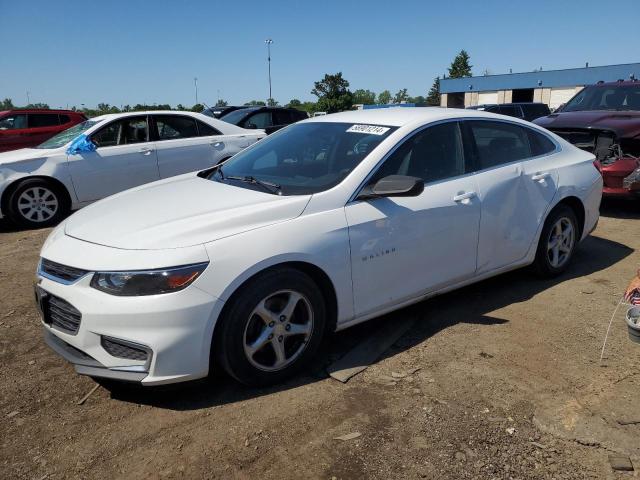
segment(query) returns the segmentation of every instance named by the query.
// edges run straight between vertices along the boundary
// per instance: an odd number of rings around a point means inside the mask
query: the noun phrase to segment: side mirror
[[[248,123],[245,128],[250,129],[257,129],[257,125],[256,125],[252,123]]]
[[[378,181],[372,186],[368,186],[364,188],[358,197],[359,200],[382,197],[411,197],[420,195],[424,190],[424,180],[418,177],[399,175],[391,175],[383,178]]]
[[[65,153],[72,155],[75,154],[79,154],[85,152],[92,152],[97,149],[97,145],[92,141],[84,134],[79,136],[74,140],[72,142]]]

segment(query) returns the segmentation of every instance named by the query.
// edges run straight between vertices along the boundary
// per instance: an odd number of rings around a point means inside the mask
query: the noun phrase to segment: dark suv
[[[200,113],[209,116],[213,118],[219,118],[233,111],[241,109],[248,108],[247,106],[216,106],[212,107],[208,107]]]
[[[29,109],[17,109],[0,112],[0,152],[37,146],[60,132],[86,120],[85,115],[79,112],[63,110]]]
[[[626,81],[621,80],[616,82],[602,82],[585,87],[553,114],[537,119],[535,123],[550,130],[576,146],[594,154],[596,158],[596,166],[602,174],[604,183],[603,194],[613,196],[629,196],[640,197],[640,82],[636,80]]]
[[[308,118],[307,113],[292,108],[274,107],[249,107],[230,112],[220,117],[220,120],[231,123],[243,128],[254,129],[264,129],[267,134],[272,133],[283,127],[301,120]]]
[[[466,108],[501,114],[523,119],[528,121],[532,121],[537,118],[551,114],[549,107],[543,103],[523,102],[521,103],[489,104],[480,105],[468,107]]]

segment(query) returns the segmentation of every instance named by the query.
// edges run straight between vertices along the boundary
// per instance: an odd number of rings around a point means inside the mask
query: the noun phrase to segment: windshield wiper
[[[277,184],[258,179],[252,176],[223,176],[222,170],[220,168],[221,178],[225,180],[236,180],[251,184],[258,185],[262,187],[271,193],[281,195],[281,186]]]

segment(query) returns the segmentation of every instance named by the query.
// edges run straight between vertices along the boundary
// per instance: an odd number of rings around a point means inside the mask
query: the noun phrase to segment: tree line
[[[325,74],[324,78],[314,83],[311,93],[317,97],[317,101],[309,101],[303,102],[298,99],[293,99],[288,102],[284,106],[301,110],[309,113],[320,112],[332,113],[352,109],[354,105],[384,104],[413,103],[423,105],[440,106],[440,76],[435,78],[431,87],[425,95],[410,96],[407,89],[403,88],[393,94],[387,89],[377,94],[369,89],[357,89],[352,92],[349,88],[350,84],[342,75],[342,71],[334,74]],[[168,104],[156,104],[150,105],[144,104],[126,105],[119,107],[105,103],[100,103],[94,108],[89,108],[72,106],[71,110],[80,111],[89,117],[112,113],[152,110],[172,110],[202,112],[207,106],[201,102],[189,107],[178,103],[174,108]],[[472,76],[469,53],[462,49],[455,57],[448,69],[448,78],[460,78]],[[18,108],[38,108],[49,109],[49,105],[42,103],[35,103],[20,107],[15,106],[10,98],[5,98],[0,104],[0,110],[6,110]],[[280,106],[277,100],[270,98],[266,102],[259,100],[252,100],[243,104],[246,106]],[[214,106],[223,107],[229,104],[223,99],[219,99]]]

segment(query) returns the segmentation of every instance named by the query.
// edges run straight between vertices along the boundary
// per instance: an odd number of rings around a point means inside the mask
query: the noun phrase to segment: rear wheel
[[[535,270],[542,276],[547,277],[553,277],[558,275],[565,271],[569,264],[573,256],[578,240],[578,225],[576,216],[572,209],[565,205],[560,205],[553,210],[548,217],[543,228],[539,242],[534,263]]]
[[[49,181],[38,179],[28,179],[21,182],[11,193],[7,202],[8,212],[8,217],[16,224],[23,227],[32,228],[46,227],[57,224],[67,213],[68,207],[65,195],[58,186]]]
[[[229,374],[246,385],[257,386],[277,383],[299,371],[314,357],[321,343],[325,327],[326,315],[325,300],[318,287],[309,276],[295,269],[283,268],[268,272],[249,281],[231,301],[223,316],[213,347],[217,359]]]

